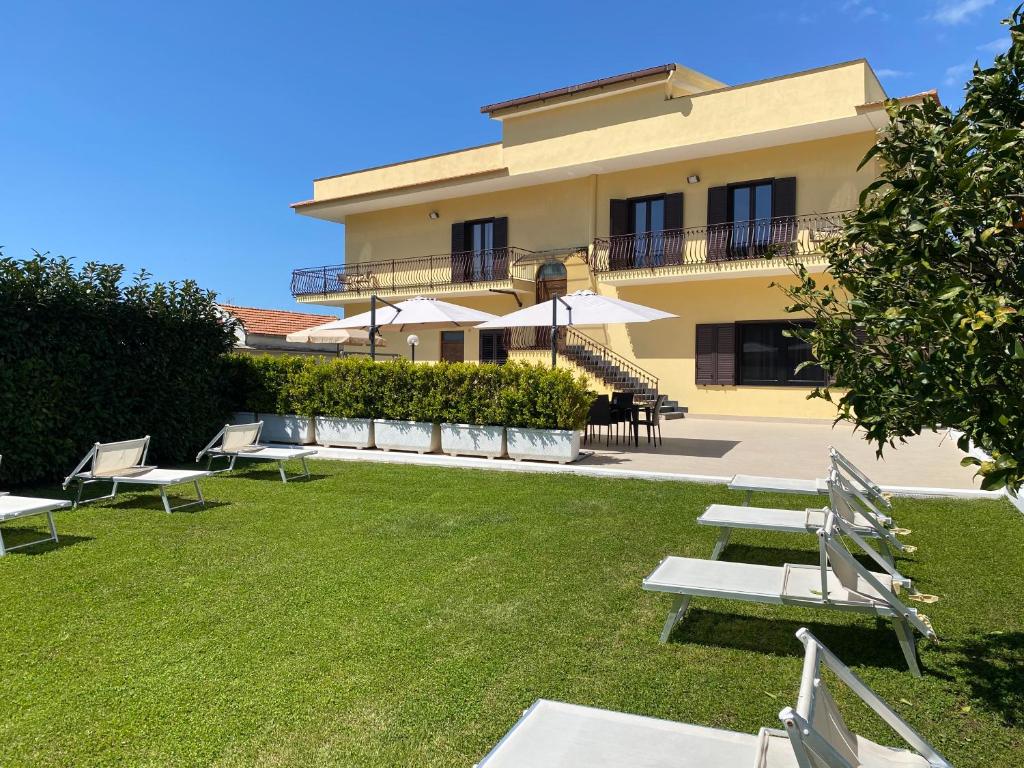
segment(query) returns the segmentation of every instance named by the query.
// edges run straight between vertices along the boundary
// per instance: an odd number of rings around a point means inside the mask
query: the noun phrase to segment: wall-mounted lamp
[[[431,220],[435,220],[439,219],[439,212],[435,210],[431,210],[428,215],[429,219]]]
[[[410,334],[407,338],[407,342],[411,349],[411,361],[415,363],[415,353],[416,347],[419,343],[419,337],[414,334]]]
[[[690,184],[695,184],[700,182],[700,178],[699,175],[694,174],[687,177],[687,182]]]

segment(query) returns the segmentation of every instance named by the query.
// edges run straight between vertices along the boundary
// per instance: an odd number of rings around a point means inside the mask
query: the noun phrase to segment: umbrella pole
[[[552,299],[552,314],[551,337],[551,365],[552,369],[557,367],[557,300]]]
[[[375,361],[376,344],[375,339],[377,330],[376,319],[376,302],[377,298],[374,293],[370,298],[370,353],[371,361]]]

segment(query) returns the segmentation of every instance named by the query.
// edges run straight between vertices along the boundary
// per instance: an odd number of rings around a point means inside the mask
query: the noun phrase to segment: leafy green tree
[[[892,121],[862,162],[878,159],[881,177],[866,189],[843,231],[824,246],[833,283],[821,284],[800,267],[796,286],[785,290],[793,300],[790,311],[809,314],[817,321],[815,330],[793,332],[810,340],[816,358],[834,375],[834,386],[820,388],[810,395],[836,402],[840,418],[856,423],[881,452],[885,446],[928,429],[953,428],[962,432],[959,447],[978,446],[993,460],[964,459],[979,466],[984,488],[1020,487],[1024,478],[1024,289],[1024,22],[1021,4],[1006,21],[1011,37],[1009,50],[985,70],[976,65],[961,108],[953,112],[933,100],[903,106],[894,101],[886,107]]]

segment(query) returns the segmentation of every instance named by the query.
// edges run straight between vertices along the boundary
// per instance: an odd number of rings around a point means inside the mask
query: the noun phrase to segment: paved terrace
[[[724,483],[734,474],[758,474],[811,479],[825,474],[828,446],[835,446],[887,490],[917,495],[1002,495],[980,491],[971,468],[960,467],[961,454],[953,439],[945,434],[927,433],[895,449],[887,449],[883,460],[875,459],[874,450],[846,425],[833,428],[830,422],[815,421],[751,420],[691,417],[662,423],[664,446],[648,445],[642,430],[639,448],[621,442],[605,448],[603,438],[583,448],[591,454],[570,465],[434,455],[320,447],[318,454],[321,458],[468,467],[510,471],[560,472],[617,477],[640,477],[665,480],[689,480]]]

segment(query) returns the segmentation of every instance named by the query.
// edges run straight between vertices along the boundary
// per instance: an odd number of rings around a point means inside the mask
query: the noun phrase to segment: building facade
[[[390,301],[424,294],[499,314],[567,292],[586,289],[672,312],[679,318],[642,325],[575,328],[559,333],[560,364],[578,367],[593,378],[595,387],[657,389],[693,414],[830,419],[832,406],[806,396],[826,374],[816,367],[794,370],[810,353],[802,343],[782,333],[793,321],[778,283],[790,282],[795,261],[819,273],[826,266],[819,250],[878,172],[873,163],[857,168],[886,121],[885,92],[866,61],[860,60],[732,87],[680,65],[671,64],[485,106],[480,111],[502,124],[501,142],[314,180],[313,199],[294,204],[296,213],[345,224],[345,264],[295,269],[291,289],[298,301],[362,312],[373,294]],[[542,359],[551,342],[549,329],[484,332],[469,330],[421,332],[417,360],[459,359],[500,362],[508,358]],[[388,334],[389,351],[405,349],[403,334]]]

